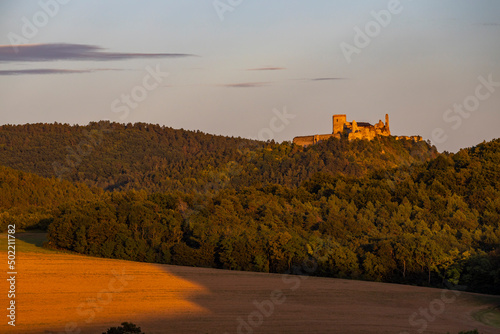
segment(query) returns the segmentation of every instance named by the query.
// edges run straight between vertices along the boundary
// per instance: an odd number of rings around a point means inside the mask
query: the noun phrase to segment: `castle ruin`
[[[333,115],[333,130],[332,134],[328,134],[307,136],[301,136],[293,138],[293,143],[302,146],[312,145],[324,140],[327,140],[332,137],[340,139],[343,134],[347,135],[348,140],[361,139],[372,140],[378,136],[391,136],[389,124],[389,115],[385,114],[385,124],[380,119],[377,124],[373,125],[365,122],[357,122],[354,120],[351,122],[347,122],[346,115],[338,114],[340,115]],[[408,140],[421,141],[423,137],[417,136],[401,136],[395,138],[398,140],[406,139]]]

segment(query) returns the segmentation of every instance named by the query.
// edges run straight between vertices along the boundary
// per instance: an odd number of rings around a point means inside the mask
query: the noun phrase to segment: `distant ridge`
[[[357,143],[334,139],[304,150],[289,143],[262,142],[248,139],[211,135],[196,131],[177,130],[163,126],[141,123],[121,124],[102,121],[83,126],[71,126],[67,124],[33,124],[0,126],[0,164],[46,177],[56,177],[81,182],[108,190],[121,189],[144,189],[154,191],[164,191],[178,189],[199,189],[206,180],[214,177],[215,173],[234,173],[228,164],[237,164],[239,171],[234,179],[241,185],[273,183],[289,186],[296,186],[317,172],[339,173],[345,175],[359,176],[374,170],[421,163],[438,155],[436,149],[424,142],[398,142],[392,138],[381,138],[370,143]]]

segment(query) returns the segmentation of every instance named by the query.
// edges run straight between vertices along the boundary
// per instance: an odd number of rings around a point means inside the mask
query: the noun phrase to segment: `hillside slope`
[[[199,191],[205,189],[208,184],[219,183],[231,178],[230,184],[236,187],[272,183],[290,187],[297,186],[317,172],[339,173],[344,175],[361,176],[371,171],[424,162],[438,155],[426,142],[397,141],[393,138],[384,138],[371,142],[364,141],[330,140],[305,149],[286,143],[262,142],[239,138],[232,138],[182,130],[176,130],[162,126],[140,123],[126,125],[101,121],[84,126],[70,126],[66,124],[46,124],[8,125],[0,126],[0,164],[46,177],[60,177],[73,181],[83,182],[90,186],[97,186],[108,190],[121,189],[146,189],[150,191],[194,190]]]
[[[426,163],[371,172],[362,177],[348,177],[330,172],[316,173],[296,188],[274,184],[250,186],[238,185],[240,177],[246,170],[235,168],[217,183],[206,183],[202,192],[180,191],[152,194],[151,190],[108,192],[54,179],[48,179],[7,168],[0,169],[0,223],[17,223],[17,229],[38,224],[48,228],[52,246],[95,256],[171,264],[266,272],[283,272],[297,264],[307,255],[318,254],[320,268],[316,275],[435,286],[442,286],[444,279],[466,285],[471,292],[500,293],[497,283],[500,277],[500,228],[500,166],[500,139],[449,155],[444,154]],[[329,146],[347,144],[339,140],[325,142],[305,150],[298,150],[296,154],[313,154]],[[279,159],[256,159],[264,168]],[[348,145],[367,145],[372,148],[381,143],[352,142]],[[274,150],[262,149],[261,154],[274,154]]]
[[[297,265],[306,257],[313,255],[318,258],[318,275],[442,287],[446,280],[467,286],[470,291],[498,294],[500,274],[500,204],[500,172],[498,163],[500,139],[451,155],[442,155],[425,164],[378,171],[360,178],[322,173],[316,174],[296,189],[276,184],[236,189],[222,185],[206,193],[159,193],[115,192],[96,201],[84,201],[63,207],[48,229],[51,246],[96,256],[170,264],[280,273]]]
[[[7,224],[16,224],[18,229],[29,227],[42,223],[40,227],[46,226],[54,216],[56,211],[59,206],[83,199],[94,200],[98,198],[102,195],[103,191],[99,189],[90,189],[86,185],[53,178],[45,178],[34,174],[12,169],[4,166],[0,166],[0,229],[3,230]]]
[[[99,333],[124,321],[130,321],[140,326],[145,333],[319,333],[416,333],[420,330],[433,334],[478,329],[481,334],[498,333],[500,313],[492,309],[500,304],[500,298],[463,292],[378,283],[302,276],[278,275],[139,263],[127,261],[103,259],[52,252],[39,253],[39,249],[19,240],[19,279],[17,303],[18,320],[15,328],[7,328],[6,322],[0,323],[0,332],[18,333],[63,332],[68,328],[75,333]],[[5,235],[0,235],[1,249],[5,249]],[[30,240],[28,236],[18,235],[21,239]],[[425,311],[430,316],[432,320],[426,320]]]

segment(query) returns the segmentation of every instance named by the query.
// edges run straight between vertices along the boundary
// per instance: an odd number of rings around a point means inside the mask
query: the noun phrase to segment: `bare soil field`
[[[9,287],[5,279],[0,286],[4,313],[0,329],[1,333],[100,333],[125,321],[136,323],[146,333],[395,333],[457,333],[464,330],[478,329],[480,333],[500,333],[499,297],[436,289],[391,284],[324,278],[241,272],[161,265],[95,258],[46,250],[41,248],[36,235],[24,234],[16,245],[17,276],[16,281],[16,327],[7,325],[7,294]],[[5,235],[0,237],[1,255],[7,257]]]

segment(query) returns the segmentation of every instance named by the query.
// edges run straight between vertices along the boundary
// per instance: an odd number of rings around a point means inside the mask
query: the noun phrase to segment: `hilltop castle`
[[[293,138],[293,143],[302,146],[312,145],[324,140],[334,137],[339,139],[343,134],[347,134],[348,140],[361,139],[373,140],[377,136],[391,136],[389,124],[389,115],[386,113],[385,120],[385,125],[380,119],[377,124],[373,125],[365,122],[356,122],[354,119],[351,123],[346,121],[346,115],[333,115],[333,130],[332,134],[328,134],[307,136],[301,136]],[[417,136],[401,136],[395,138],[398,140],[405,139],[417,141],[421,141],[423,137]]]

